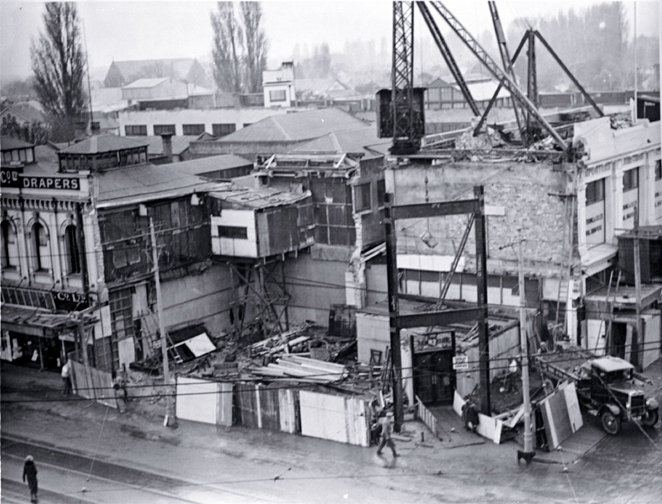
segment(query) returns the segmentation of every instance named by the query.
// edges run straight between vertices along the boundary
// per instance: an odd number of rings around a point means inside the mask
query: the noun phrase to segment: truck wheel
[[[644,427],[652,427],[657,423],[659,416],[658,410],[653,410],[655,411],[647,411],[645,415],[642,417],[641,422]]]
[[[622,423],[620,417],[614,415],[611,411],[607,409],[602,413],[601,420],[603,428],[608,434],[612,435],[616,435],[621,431]]]

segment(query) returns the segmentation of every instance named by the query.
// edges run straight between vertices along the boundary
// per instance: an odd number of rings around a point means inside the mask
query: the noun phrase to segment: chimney
[[[172,134],[161,134],[162,142],[163,156],[167,158],[168,162],[172,163],[173,159],[172,148]]]

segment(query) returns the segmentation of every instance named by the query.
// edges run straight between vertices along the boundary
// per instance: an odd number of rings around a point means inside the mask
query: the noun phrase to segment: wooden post
[[[476,272],[477,298],[477,307],[482,314],[478,317],[479,354],[481,412],[486,415],[491,416],[490,390],[489,351],[489,338],[487,320],[488,313],[487,300],[487,274],[485,228],[484,203],[484,186],[474,186],[474,196],[479,202],[478,208],[475,214]]]
[[[639,351],[640,343],[643,347],[644,338],[643,333],[643,327],[641,315],[642,307],[641,277],[640,256],[639,229],[639,206],[637,205],[634,210],[634,240],[633,238],[634,250],[635,290],[636,296],[636,333],[632,337],[630,362],[634,364],[638,371],[642,371],[642,365],[641,352]]]
[[[525,283],[523,268],[523,239],[520,235],[519,241],[518,256],[519,309],[520,335],[520,347],[522,367],[522,388],[524,415],[524,432],[523,436],[524,448],[522,453],[518,453],[518,460],[524,457],[528,464],[534,455],[531,425],[531,415],[529,373],[529,369],[528,365],[529,361],[528,342],[526,331],[526,306]]]
[[[153,221],[152,217],[150,217],[150,230],[155,284],[155,288],[157,301],[157,314],[159,329],[161,340],[164,380],[166,394],[166,416],[164,422],[165,426],[175,426],[176,422],[173,399],[174,401],[173,392],[170,386],[170,377],[168,356],[167,347],[167,336],[163,325],[161,293],[159,273],[158,253]]]

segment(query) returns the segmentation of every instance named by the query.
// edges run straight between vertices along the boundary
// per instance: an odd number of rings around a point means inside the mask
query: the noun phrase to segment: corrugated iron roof
[[[161,136],[126,136],[126,138],[132,139],[140,142],[147,143],[148,147],[148,154],[154,156],[163,154],[163,142]],[[172,148],[172,154],[179,155],[187,149],[192,141],[199,139],[201,135],[187,135],[183,136],[171,136]]]
[[[99,191],[97,206],[101,208],[117,206],[150,200],[155,200],[214,190],[220,187],[218,183],[208,182],[196,176],[183,173],[176,168],[177,163],[159,166],[147,165],[137,165],[115,170],[110,170],[98,173]]]
[[[376,155],[384,155],[388,150],[392,143],[392,139],[380,139],[377,135],[375,126],[366,126],[364,127],[345,131],[333,132],[293,149],[291,153],[327,154],[331,153],[336,154],[363,154],[370,157]]]
[[[150,143],[144,140],[140,141],[131,138],[108,134],[104,135],[93,136],[79,142],[69,147],[64,148],[59,152],[70,154],[92,154],[136,148],[143,146],[148,146]]]
[[[250,142],[277,142],[282,141],[286,142],[311,140],[336,131],[353,130],[366,126],[364,122],[337,108],[326,108],[317,110],[303,111],[271,116],[254,123],[220,139],[216,142],[223,143]]]
[[[290,204],[305,199],[312,194],[308,191],[297,193],[284,191],[265,187],[255,188],[248,188],[234,184],[226,190],[209,192],[209,196],[241,206],[251,209],[257,209],[266,208]]]
[[[200,175],[226,169],[249,166],[253,167],[253,162],[237,155],[228,154],[195,159],[180,162],[172,165],[181,172],[195,175]]]

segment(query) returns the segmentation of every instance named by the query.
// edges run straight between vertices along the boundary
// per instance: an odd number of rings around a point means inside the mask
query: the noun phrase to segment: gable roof
[[[197,61],[195,58],[173,58],[171,59],[156,59],[142,60],[120,61],[113,61],[112,65],[126,80],[136,75],[144,75],[150,71],[150,69],[168,71],[168,74],[174,74],[184,78],[188,75],[192,67]]]
[[[324,109],[296,112],[271,116],[254,123],[216,141],[222,143],[247,142],[291,142],[311,140],[332,132],[356,129],[366,126],[364,122],[337,108],[324,108]]]
[[[377,132],[375,126],[365,126],[356,129],[334,132],[328,134],[297,147],[291,151],[291,153],[312,154],[362,154],[368,157],[380,156],[386,154],[389,148],[392,144],[392,140],[388,138],[382,139],[377,136]]]
[[[160,78],[142,78],[132,82],[124,86],[123,85],[123,89],[144,88],[149,88],[157,86],[162,83],[170,80],[170,77],[162,77]]]
[[[94,154],[135,148],[148,145],[148,142],[135,140],[131,138],[116,136],[118,135],[103,135],[93,136],[79,142],[69,147],[64,148],[59,152],[70,154]]]
[[[41,122],[45,121],[46,117],[44,113],[29,102],[21,102],[12,104],[5,108],[1,111],[1,115],[10,114],[16,117],[20,117],[26,121],[33,122],[31,121]]]

